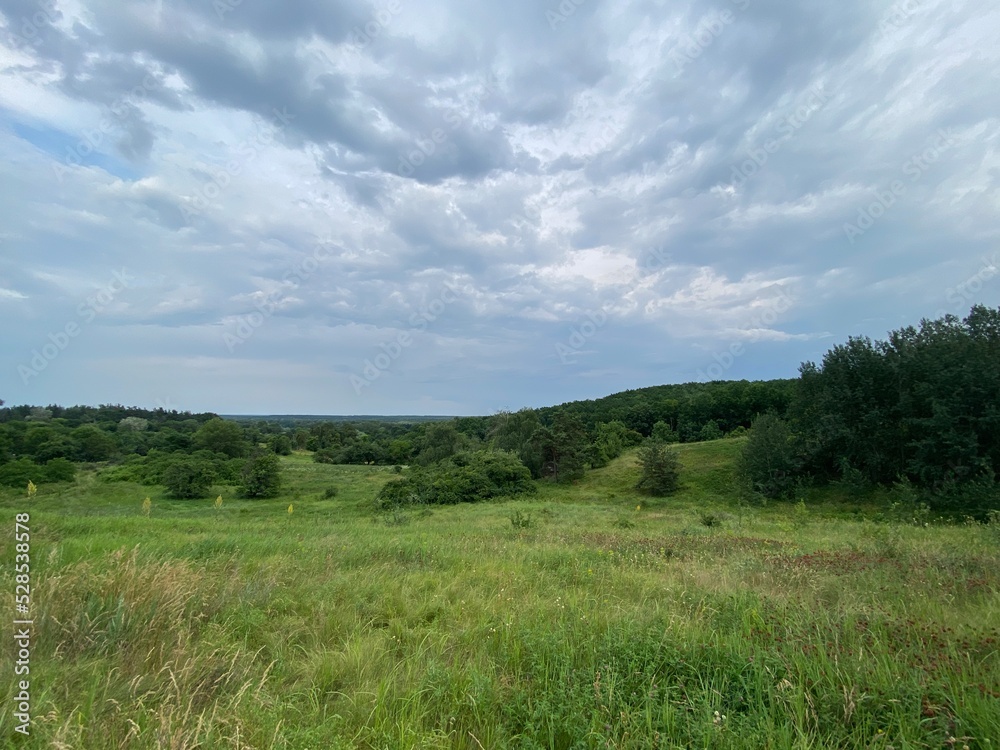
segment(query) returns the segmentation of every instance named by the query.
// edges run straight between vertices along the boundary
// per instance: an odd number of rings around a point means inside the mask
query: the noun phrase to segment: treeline
[[[572,481],[642,443],[660,445],[749,435],[737,472],[746,490],[760,497],[791,497],[802,485],[838,482],[860,495],[880,485],[939,509],[981,515],[1000,507],[1000,311],[977,305],[963,321],[953,315],[891,332],[885,342],[855,337],[829,351],[820,364],[804,363],[796,380],[711,382],[656,386],[558,406],[439,421],[230,421],[215,415],[109,406],[64,408],[19,406],[0,409],[0,484],[11,486],[72,479],[75,462],[106,463],[102,478],[165,484],[178,497],[202,495],[213,482],[237,484],[248,497],[273,496],[279,483],[277,457],[301,449],[324,463],[411,466],[413,471],[390,489],[395,498],[481,498],[525,492],[524,478]]]
[[[344,464],[431,464],[453,454],[489,448],[512,451],[518,455],[535,478],[550,476],[557,479],[578,477],[584,468],[602,466],[626,449],[652,437],[667,443],[704,441],[745,434],[755,416],[766,411],[785,415],[794,394],[795,380],[739,381],[669,385],[627,391],[600,399],[571,402],[557,406],[500,413],[482,417],[459,417],[446,422],[411,424],[368,423],[363,425],[322,423],[294,430],[295,446],[315,451],[315,461]]]
[[[264,431],[266,425],[243,427],[213,414],[144,409],[104,404],[98,407],[18,406],[0,409],[0,485],[25,487],[29,481],[39,484],[72,481],[79,463],[103,466],[99,476],[104,481],[134,481],[149,485],[163,484],[172,496],[182,498],[205,496],[213,484],[236,484],[245,497],[274,496],[281,481],[275,453],[291,453],[291,439],[280,430]]]
[[[103,462],[131,455],[145,455],[149,450],[158,449],[164,451],[191,450],[196,431],[216,415],[163,410],[147,410],[116,405],[62,407],[55,405],[44,407],[24,405],[0,408],[0,485],[23,486],[30,480],[37,483],[72,480],[76,463]]]
[[[741,474],[757,493],[773,497],[788,496],[803,482],[838,482],[860,494],[874,486],[895,488],[899,497],[917,499],[935,509],[981,516],[1000,508],[1000,367],[1000,310],[977,305],[964,320],[952,315],[892,331],[885,341],[856,336],[828,351],[821,364],[803,363],[786,420],[772,414],[756,422],[744,453]]]

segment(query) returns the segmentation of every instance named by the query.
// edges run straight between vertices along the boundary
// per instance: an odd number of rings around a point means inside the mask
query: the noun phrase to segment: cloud
[[[967,0],[793,7],[775,0],[692,0],[680,5],[647,0],[540,5],[529,0],[477,3],[383,0],[336,3],[166,0],[121,4],[103,0],[0,0],[0,227],[0,299],[8,331],[0,361],[0,397],[9,402],[133,402],[232,412],[476,413],[599,396],[620,389],[695,379],[734,343],[744,347],[725,377],[789,377],[831,343],[854,334],[874,335],[962,305],[1000,303],[997,279],[978,275],[1000,244],[997,228],[1000,125],[993,103],[1000,11]],[[79,315],[82,305],[94,318],[44,372],[24,383],[17,367]],[[413,343],[359,395],[349,380],[383,345],[408,330]],[[606,320],[567,362],[556,351],[585,320]],[[99,309],[88,306],[123,268],[135,281]],[[425,315],[446,284],[462,291],[439,314]]]

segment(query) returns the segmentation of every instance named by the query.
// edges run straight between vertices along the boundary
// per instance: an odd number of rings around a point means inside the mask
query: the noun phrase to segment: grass
[[[373,516],[370,503],[392,469],[321,465],[300,454],[283,459],[287,488],[275,501],[241,501],[223,486],[201,501],[167,501],[158,488],[102,482],[89,472],[71,486],[40,487],[34,500],[7,490],[0,498],[12,528],[14,513],[31,511],[34,634],[31,659],[32,746],[68,748],[875,748],[1000,748],[1000,537],[987,526],[876,524],[878,508],[816,489],[800,503],[740,506],[731,487],[736,440],[680,446],[684,487],[673,498],[651,499],[635,494],[636,458],[629,454],[569,487],[546,485],[530,500]],[[13,677],[0,690],[0,738],[12,738]],[[4,611],[13,612],[13,571],[3,567]],[[2,560],[13,560],[13,528],[0,545]]]

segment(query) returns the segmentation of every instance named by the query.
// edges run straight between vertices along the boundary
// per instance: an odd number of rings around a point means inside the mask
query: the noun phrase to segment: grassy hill
[[[737,440],[680,445],[684,486],[675,497],[653,500],[635,493],[635,454],[629,453],[571,486],[541,484],[535,498],[504,503],[439,507],[402,514],[372,515],[371,500],[393,473],[389,468],[315,464],[306,453],[283,458],[287,490],[278,500],[242,501],[221,486],[205,501],[169,501],[158,488],[101,481],[94,472],[81,473],[74,485],[41,487],[33,500],[11,491],[0,492],[5,517],[30,512],[32,607],[32,746],[78,748],[809,748],[998,747],[1000,733],[1000,529],[988,526],[876,522],[863,500],[846,510],[836,489],[811,490],[802,503],[741,507],[730,483]],[[12,736],[14,680],[0,688],[0,737]],[[3,567],[4,611],[13,612],[14,572]],[[13,532],[0,543],[2,560],[14,560]]]

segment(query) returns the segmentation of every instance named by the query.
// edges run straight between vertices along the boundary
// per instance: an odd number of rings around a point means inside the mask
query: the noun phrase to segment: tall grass
[[[287,494],[269,501],[242,501],[219,487],[204,501],[173,501],[153,493],[148,517],[142,508],[149,487],[102,483],[84,474],[73,487],[40,487],[31,507],[35,633],[32,648],[33,746],[73,748],[810,748],[997,747],[1000,737],[1000,550],[996,531],[980,526],[874,522],[880,510],[855,501],[846,511],[833,491],[811,491],[800,505],[741,506],[729,487],[734,441],[680,446],[685,485],[676,497],[652,501],[634,494],[635,455],[628,455],[570,487],[544,486],[532,501],[446,507],[396,520],[373,516],[370,501],[391,472],[371,467],[335,467],[286,458]],[[0,687],[0,737],[11,737],[12,680]],[[0,495],[9,516],[24,509],[23,492]],[[2,573],[5,610],[12,611],[13,579],[7,566]],[[511,524],[515,509],[531,519],[531,524]],[[0,545],[5,561],[14,553],[8,536]]]

